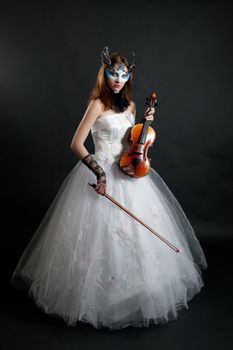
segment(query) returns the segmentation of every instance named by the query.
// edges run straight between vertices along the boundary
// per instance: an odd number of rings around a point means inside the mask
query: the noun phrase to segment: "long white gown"
[[[119,202],[174,245],[180,249],[180,254],[174,251],[143,226],[105,197],[96,193],[88,183],[96,183],[96,176],[79,160],[75,166],[65,179],[39,226],[18,262],[12,276],[11,282],[15,288],[26,288],[29,295],[45,313],[60,317],[67,325],[76,326],[78,321],[89,323],[96,328],[105,327],[112,329],[118,329],[128,326],[140,327],[169,321],[178,317],[178,310],[184,307],[188,308],[188,302],[204,285],[201,269],[205,269],[207,265],[205,256],[191,225],[178,202],[156,171],[152,168],[147,176],[140,178],[131,178],[122,173],[117,162],[126,148],[130,129],[136,123],[133,114],[126,112],[103,115],[92,126],[91,131],[96,151],[92,155],[105,170],[107,179],[107,193]]]

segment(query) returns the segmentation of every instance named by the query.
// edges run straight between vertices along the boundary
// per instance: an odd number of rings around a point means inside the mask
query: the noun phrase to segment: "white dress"
[[[88,183],[96,183],[96,176],[79,160],[64,180],[55,198],[48,209],[44,217],[18,262],[12,276],[11,284],[15,287],[28,289],[28,294],[45,313],[62,318],[67,325],[75,326],[77,321],[86,322],[97,328],[104,327],[111,329],[118,329],[128,326],[140,327],[158,323],[164,323],[178,317],[178,310],[184,307],[189,308],[187,303],[204,286],[201,270],[207,267],[205,256],[193,229],[178,202],[156,171],[152,168],[147,176],[140,178],[131,178],[122,173],[117,162],[126,148],[130,129],[136,123],[133,114],[126,112],[103,116],[95,121],[91,131],[95,147],[95,154],[91,154],[105,170],[107,181],[106,192],[179,249],[178,254],[133,218],[105,197],[97,193]]]

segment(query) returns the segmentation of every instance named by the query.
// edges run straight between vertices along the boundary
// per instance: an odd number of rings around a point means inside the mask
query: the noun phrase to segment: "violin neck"
[[[147,135],[149,126],[150,125],[150,121],[146,120],[144,120],[143,123],[144,124],[142,129],[140,137],[138,142],[141,144],[145,144],[146,142]]]

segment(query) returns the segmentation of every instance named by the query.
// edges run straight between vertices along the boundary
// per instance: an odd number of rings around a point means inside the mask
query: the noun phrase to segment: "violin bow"
[[[106,193],[104,193],[104,196],[107,198],[123,210],[140,223],[156,236],[160,239],[172,249],[176,252],[180,252],[180,250],[158,233],[150,227],[135,215],[126,208],[123,206],[112,197]],[[93,184],[88,183],[91,187],[95,188],[96,186],[97,185],[93,183]]]

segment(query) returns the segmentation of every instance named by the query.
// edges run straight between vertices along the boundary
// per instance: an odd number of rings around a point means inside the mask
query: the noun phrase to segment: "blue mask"
[[[128,73],[128,71],[125,65],[123,64],[121,64],[116,68],[111,69],[107,68],[105,69],[105,73],[108,79],[115,80],[115,81],[120,83],[124,83],[128,81],[130,77],[130,73]]]

